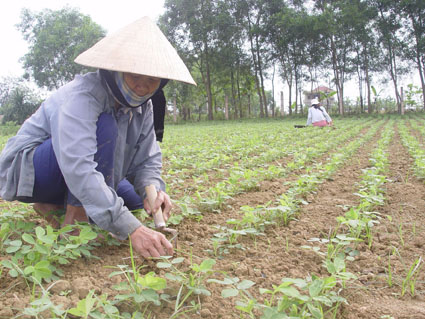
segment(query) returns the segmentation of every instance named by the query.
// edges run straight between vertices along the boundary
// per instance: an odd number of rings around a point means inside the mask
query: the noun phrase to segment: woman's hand
[[[144,226],[139,226],[130,236],[132,246],[135,251],[139,254],[145,258],[153,257],[168,256],[172,256],[174,252],[171,244],[162,233],[153,230],[149,228]]]
[[[145,198],[144,203],[144,208],[149,215],[152,215],[152,212],[156,212],[161,206],[165,223],[169,218],[171,214],[172,204],[169,195],[164,192],[160,190],[160,191],[157,192],[157,195],[154,206],[152,209],[150,206],[147,198]]]

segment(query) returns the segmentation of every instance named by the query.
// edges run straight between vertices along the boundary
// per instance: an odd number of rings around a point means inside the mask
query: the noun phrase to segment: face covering
[[[124,79],[124,75],[123,72],[117,72],[113,71],[115,81],[120,91],[127,102],[131,107],[138,107],[144,103],[149,99],[152,97],[153,93],[141,97],[134,93],[128,86]]]

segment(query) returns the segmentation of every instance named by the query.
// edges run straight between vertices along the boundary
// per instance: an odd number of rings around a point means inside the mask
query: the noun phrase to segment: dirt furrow
[[[403,281],[415,260],[425,257],[425,184],[413,175],[412,167],[413,163],[406,150],[401,144],[399,135],[395,127],[396,132],[389,149],[389,169],[388,176],[390,180],[387,184],[386,191],[386,204],[377,210],[382,214],[380,225],[376,228],[373,245],[370,251],[366,246],[360,247],[360,259],[348,265],[351,270],[359,275],[359,281],[349,289],[349,305],[345,307],[343,318],[351,319],[358,318],[378,319],[383,318],[425,318],[425,280],[424,267],[420,268],[415,287],[415,293],[413,297],[410,293],[410,287],[401,297]]]

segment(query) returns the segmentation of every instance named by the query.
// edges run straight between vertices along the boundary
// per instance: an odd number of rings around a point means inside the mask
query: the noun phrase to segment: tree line
[[[401,98],[400,77],[416,68],[421,80],[422,101],[425,106],[425,0],[318,0],[314,1],[252,0],[165,0],[165,12],[160,19],[162,28],[188,62],[201,85],[195,93],[180,96],[181,103],[195,108],[206,99],[209,119],[213,119],[217,96],[221,96],[221,100],[228,96],[235,116],[243,117],[243,112],[249,112],[249,102],[243,100],[249,92],[257,95],[260,107],[260,116],[275,116],[275,102],[268,100],[264,84],[266,79],[274,78],[275,72],[288,87],[289,113],[302,111],[302,90],[313,90],[319,82],[328,80],[335,87],[338,103],[338,113],[345,114],[344,89],[347,81],[354,78],[358,84],[360,111],[372,112],[376,95],[373,84],[379,74],[385,72],[393,89],[398,111],[401,111]]]
[[[163,13],[159,19],[160,27],[185,61],[198,84],[197,88],[172,81],[166,88],[166,95],[171,103],[177,107],[180,115],[185,119],[206,113],[209,120],[222,117],[225,109],[232,118],[241,118],[256,115],[263,117],[277,116],[279,107],[274,99],[276,78],[286,84],[285,96],[289,99],[288,109],[290,114],[303,113],[302,94],[325,82],[335,89],[337,100],[337,112],[342,115],[347,112],[344,102],[344,89],[348,80],[354,80],[358,85],[359,112],[374,112],[377,94],[375,87],[379,75],[384,73],[391,88],[398,111],[401,112],[402,94],[399,80],[406,73],[418,72],[421,83],[418,94],[422,95],[422,102],[425,106],[425,0],[316,0],[312,1],[290,0],[165,0]],[[73,62],[75,57],[95,43],[106,34],[105,30],[76,9],[66,7],[57,11],[47,10],[37,13],[24,9],[17,27],[29,45],[29,51],[21,60],[25,71],[24,78],[32,81],[42,88],[54,89],[73,79],[76,74],[89,71]],[[17,82],[3,79],[4,86],[0,92],[1,111],[3,115],[16,104],[26,105],[38,102],[27,88],[17,87],[11,84]],[[272,81],[272,90],[266,90],[266,81]]]

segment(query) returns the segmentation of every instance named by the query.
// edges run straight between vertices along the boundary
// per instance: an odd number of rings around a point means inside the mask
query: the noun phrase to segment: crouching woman
[[[308,111],[307,127],[308,126],[310,125],[322,127],[325,126],[331,126],[332,124],[332,120],[328,113],[326,112],[325,108],[321,106],[321,104],[319,100],[315,98],[311,102],[311,106]]]

